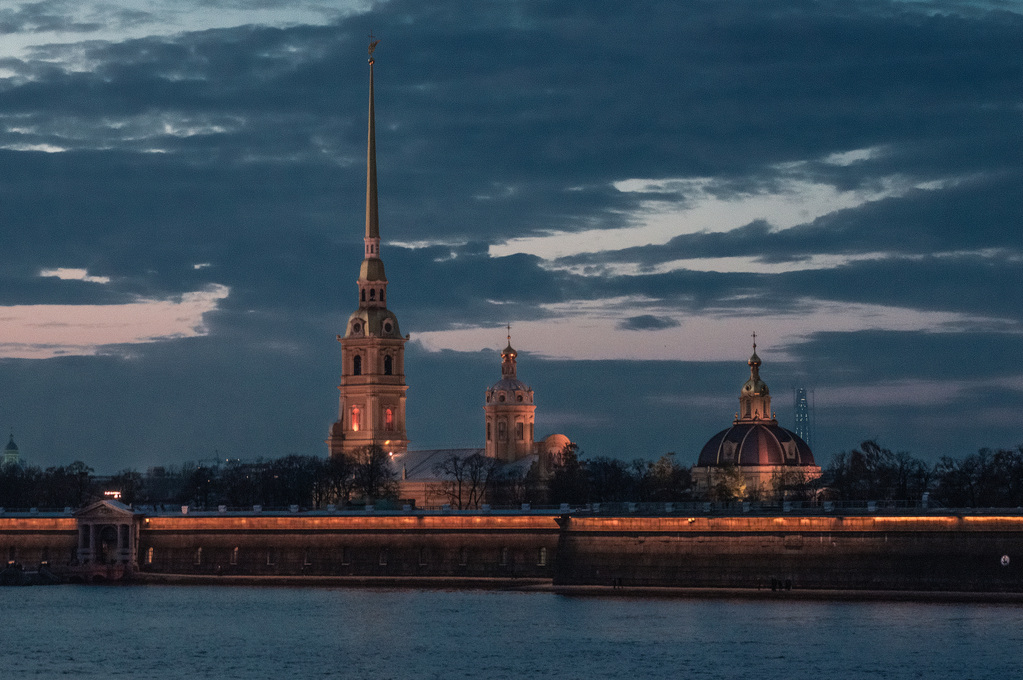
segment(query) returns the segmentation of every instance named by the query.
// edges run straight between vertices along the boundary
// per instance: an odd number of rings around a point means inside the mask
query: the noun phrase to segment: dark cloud
[[[1019,393],[992,394],[991,382],[1012,360],[1018,339],[1004,327],[1023,318],[1020,233],[1023,19],[1016,14],[939,3],[837,2],[642,2],[627,14],[614,2],[493,3],[392,1],[328,26],[238,27],[120,41],[41,46],[1,65],[14,74],[0,83],[0,223],[4,236],[0,304],[106,304],[179,295],[217,282],[232,292],[208,317],[210,336],[113,350],[107,357],[0,362],[0,378],[28,455],[92,459],[107,469],[203,457],[215,449],[237,455],[319,452],[336,404],[337,332],[354,303],[356,269],[361,256],[366,104],[365,35],[370,25],[384,38],[376,63],[381,219],[393,306],[408,333],[549,317],[545,304],[639,295],[679,314],[798,314],[813,299],[995,317],[999,323],[938,333],[822,333],[786,349],[794,361],[769,365],[780,416],[788,388],[799,380],[817,386],[821,449],[825,455],[871,437],[925,456],[1015,443],[1016,424],[998,421],[999,408],[1018,408]],[[591,454],[649,458],[673,449],[685,458],[729,422],[746,364],[540,361],[525,352],[521,374],[537,388],[538,424],[573,435]],[[644,200],[686,200],[676,195],[618,192],[612,184],[622,179],[709,177],[708,191],[722,199],[781,188],[794,179],[865,192],[891,180],[936,185],[827,215],[783,231],[761,219],[728,232],[680,235],[666,243],[575,256],[553,263],[580,267],[588,276],[567,272],[533,255],[489,256],[488,246],[523,235],[625,226]],[[496,354],[428,353],[413,344],[408,359],[410,435],[418,446],[469,445],[478,442],[481,390],[497,377]],[[827,406],[845,384],[956,380],[956,394],[925,404]],[[658,266],[682,258],[754,257],[765,264],[807,261],[821,255],[850,257],[846,266],[776,274],[660,271]],[[46,2],[0,11],[0,31],[79,30]],[[39,278],[40,269],[81,266],[110,284]],[[621,328],[664,328],[669,315],[632,315]],[[871,148],[869,157],[842,165],[826,160],[832,154]],[[606,266],[637,264],[637,276],[607,275]],[[435,245],[398,248],[392,241]]]
[[[646,330],[660,330],[680,326],[679,322],[673,319],[649,315],[640,315],[625,319],[618,324],[618,328],[625,330],[645,331]]]
[[[67,3],[59,0],[57,2],[47,1],[21,4],[14,8],[0,9],[0,35],[27,32],[43,32],[58,31],[74,33],[93,32],[103,25],[96,22],[81,22],[69,19],[65,13]]]

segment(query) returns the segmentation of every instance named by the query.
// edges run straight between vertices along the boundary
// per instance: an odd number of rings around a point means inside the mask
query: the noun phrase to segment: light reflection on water
[[[62,587],[0,588],[0,678],[75,676],[79,678],[488,678],[674,678],[697,679],[755,677],[759,680],[802,678],[1018,678],[1023,657],[1023,608],[1011,605],[596,598],[572,598],[545,593],[232,587]]]

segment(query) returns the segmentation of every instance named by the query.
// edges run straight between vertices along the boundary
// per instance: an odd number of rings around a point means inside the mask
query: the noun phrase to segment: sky
[[[9,426],[26,462],[45,467],[83,459],[100,473],[221,458],[326,455],[325,439],[336,414],[341,350],[335,339],[355,307],[364,222],[368,34],[381,39],[375,55],[380,225],[392,309],[411,338],[406,351],[408,436],[416,449],[482,445],[484,389],[498,380],[507,324],[519,356],[519,377],[535,389],[537,436],[561,431],[588,456],[655,459],[668,452],[692,465],[705,441],[732,423],[754,333],[780,425],[794,427],[793,388],[811,390],[814,450],[819,464],[869,438],[928,461],[1023,443],[1023,234],[1023,1],[793,0],[669,1],[531,0],[17,0],[0,4],[0,425]]]

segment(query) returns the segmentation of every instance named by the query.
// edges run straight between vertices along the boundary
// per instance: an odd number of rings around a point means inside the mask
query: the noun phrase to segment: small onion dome
[[[815,466],[814,457],[808,445],[795,433],[772,423],[756,423],[738,422],[731,427],[720,432],[710,439],[700,452],[697,467],[718,467],[727,465],[742,466]]]
[[[510,339],[506,347],[502,352],[502,358],[517,358],[517,352],[510,344]]]
[[[13,439],[13,435],[11,435],[8,443],[5,448],[6,451],[16,452],[19,450]]]

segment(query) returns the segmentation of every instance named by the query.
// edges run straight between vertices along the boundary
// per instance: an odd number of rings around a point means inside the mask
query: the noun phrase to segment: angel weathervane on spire
[[[375,38],[371,32],[369,35],[370,42],[368,48],[369,59],[370,63],[374,63],[373,54],[380,40]]]

